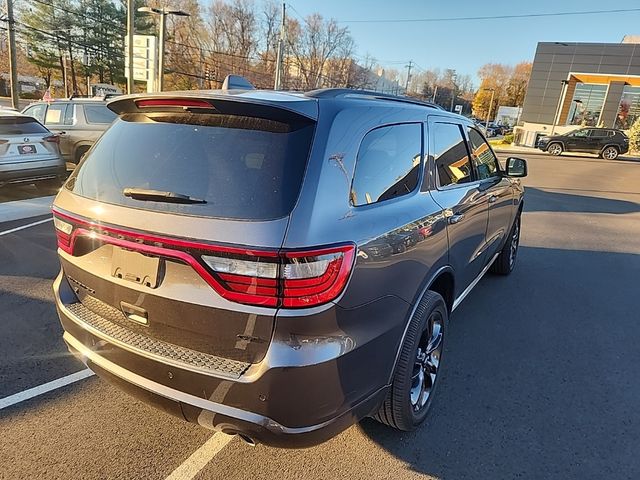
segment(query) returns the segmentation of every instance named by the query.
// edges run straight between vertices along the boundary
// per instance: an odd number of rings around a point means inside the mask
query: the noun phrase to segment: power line
[[[600,14],[640,12],[640,8],[631,8],[629,9],[595,10],[591,11],[573,12],[534,13],[530,14],[497,15],[469,17],[455,17],[433,18],[411,19],[383,19],[351,20],[339,20],[338,23],[415,23],[438,22],[475,21],[527,18],[567,16],[592,15]]]

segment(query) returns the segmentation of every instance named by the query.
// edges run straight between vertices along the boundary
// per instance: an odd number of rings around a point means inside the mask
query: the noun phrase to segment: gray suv
[[[399,430],[412,430],[424,420],[434,397],[449,317],[487,270],[506,275],[515,267],[524,194],[519,178],[527,174],[525,160],[509,158],[504,170],[474,123],[432,105],[371,92],[330,89],[300,94],[250,90],[195,91],[121,97],[108,104],[119,117],[76,169],[54,202],[54,220],[62,269],[53,287],[68,349],[100,375],[139,397],[189,421],[242,437],[246,442],[298,448],[323,442],[368,415]]]
[[[67,169],[72,170],[79,163],[83,156],[114,120],[117,116],[107,108],[105,100],[100,98],[72,98],[70,99],[57,99],[50,102],[41,101],[31,104],[24,109],[23,113],[32,116],[42,123],[60,139],[59,144],[61,153],[66,163]]]

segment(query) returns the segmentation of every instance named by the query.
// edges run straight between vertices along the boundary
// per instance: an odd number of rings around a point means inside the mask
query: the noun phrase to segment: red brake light
[[[161,107],[180,107],[203,108],[211,109],[214,108],[210,103],[204,100],[190,99],[168,99],[158,98],[156,99],[143,99],[135,102],[138,108]]]
[[[60,137],[57,135],[50,135],[48,136],[43,138],[44,141],[53,143],[58,144],[60,143]]]
[[[151,255],[175,259],[189,265],[219,294],[227,300],[245,304],[270,307],[301,308],[321,305],[335,300],[344,290],[353,266],[356,248],[353,243],[318,249],[294,251],[252,250],[236,247],[221,246],[181,239],[152,235],[97,224],[54,210],[54,220],[59,248],[72,256],[77,237],[89,237],[99,244],[111,244]]]

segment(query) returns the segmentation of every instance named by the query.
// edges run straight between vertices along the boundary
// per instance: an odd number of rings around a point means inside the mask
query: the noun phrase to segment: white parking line
[[[11,229],[1,232],[0,231],[0,236],[1,236],[13,233],[30,227],[39,225],[48,222],[52,221],[52,218],[49,218],[42,220],[25,225]]]
[[[0,410],[43,394],[82,380],[95,374],[89,368],[75,373],[24,391],[0,399]]]
[[[168,476],[166,480],[191,480],[235,437],[219,432],[216,433]]]

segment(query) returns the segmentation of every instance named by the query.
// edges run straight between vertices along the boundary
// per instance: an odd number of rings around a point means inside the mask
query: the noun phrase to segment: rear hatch
[[[111,107],[121,115],[100,139],[66,184],[55,201],[54,210],[63,271],[80,300],[73,308],[96,329],[123,342],[162,351],[180,348],[193,352],[249,363],[261,361],[268,347],[278,306],[277,292],[278,252],[283,243],[289,215],[298,197],[316,123],[305,115],[278,107],[228,100],[155,97],[115,100]]]
[[[10,115],[12,116],[0,116],[0,171],[8,171],[36,167],[38,162],[59,158],[58,137],[54,135],[35,119],[27,116]]]

